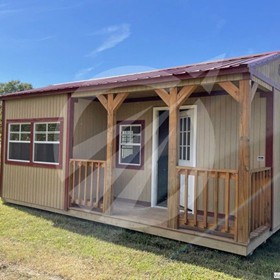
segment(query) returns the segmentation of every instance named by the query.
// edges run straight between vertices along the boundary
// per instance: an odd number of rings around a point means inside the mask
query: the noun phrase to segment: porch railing
[[[237,235],[238,187],[238,170],[217,170],[187,167],[178,166],[177,171],[180,176],[180,184],[183,189],[180,193],[181,210],[180,219],[180,226],[197,230],[229,235],[229,237],[236,239]],[[189,198],[190,190],[192,193],[192,198]]]
[[[105,161],[88,160],[76,159],[71,159],[69,165],[69,175],[70,173],[69,182],[69,186],[70,206],[75,206],[87,208],[91,209],[102,210],[103,191],[104,187],[105,171]]]
[[[259,228],[263,226],[270,227],[271,225],[271,181],[272,177],[271,168],[261,168],[259,169],[255,169],[251,171],[251,189],[250,212],[249,210],[250,216],[249,220],[250,222],[250,233]]]

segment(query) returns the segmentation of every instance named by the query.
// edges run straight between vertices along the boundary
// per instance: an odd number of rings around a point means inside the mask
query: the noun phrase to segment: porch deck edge
[[[12,199],[1,198],[6,203],[24,206],[59,214],[82,219],[114,226],[149,234],[179,241],[208,248],[215,249],[244,256],[249,254],[248,246],[244,244],[239,244],[225,238],[209,235],[197,232],[193,232],[189,230],[185,230],[179,229],[177,230],[144,224],[140,222],[131,221],[115,216],[108,216],[101,213],[97,213],[88,211],[73,209],[66,210],[37,205],[20,201],[10,200]]]

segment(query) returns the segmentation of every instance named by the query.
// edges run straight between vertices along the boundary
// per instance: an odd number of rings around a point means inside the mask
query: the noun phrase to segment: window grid
[[[9,160],[20,162],[29,162],[29,158],[28,160],[29,155],[31,139],[30,134],[31,136],[31,124],[29,123],[10,123],[8,127],[9,127],[8,132],[8,143],[7,147],[8,151],[7,156]]]
[[[31,126],[30,123],[18,123],[16,124],[12,123],[10,124],[9,125],[9,142],[12,143],[30,143]],[[18,131],[14,130],[12,130],[12,127],[18,127]],[[18,136],[18,139],[11,139],[12,137],[10,136]],[[29,131],[27,130],[23,130],[23,127],[25,127],[25,129],[29,127]],[[23,140],[22,138],[26,137],[26,135],[28,140]]]
[[[190,160],[191,146],[191,118],[189,117],[183,117],[181,118],[180,119],[180,136],[179,153],[180,157],[178,158],[181,160]]]
[[[51,122],[45,123],[41,122],[43,123],[35,123],[34,130],[34,143],[39,144],[44,144],[42,143],[49,144],[59,144],[60,142],[60,126],[59,128],[60,123],[58,122]],[[37,127],[41,125],[46,127],[45,130],[37,130]],[[49,125],[55,125],[55,130],[51,130],[49,129]],[[54,136],[53,140],[54,139],[58,139],[53,141],[49,140],[50,137],[48,136]],[[46,140],[42,140],[42,137],[39,141],[37,137],[40,135]]]
[[[6,160],[8,161],[31,165],[35,164],[36,165],[40,164],[54,166],[61,166],[61,135],[62,121],[58,120],[45,122],[33,120],[23,120],[23,122],[14,121],[8,121],[7,150],[7,156]]]
[[[142,135],[141,137],[142,125],[140,124],[123,124],[125,125],[120,125],[119,132],[119,158],[118,162],[120,165],[124,165],[141,166],[141,141]],[[132,158],[136,158],[137,154],[139,155],[139,162],[137,163],[128,162],[124,162],[126,157],[132,156]],[[135,156],[134,154],[135,150],[137,151]],[[139,147],[139,149],[136,148]]]
[[[36,154],[37,149],[36,148],[41,146],[42,148],[46,145],[49,147],[53,146],[54,150],[60,143],[60,123],[58,122],[38,122],[34,123],[34,134],[33,155],[33,162],[37,163],[50,164],[55,164],[55,165],[59,164],[59,158],[57,157],[55,158],[50,161],[39,159],[37,153]],[[56,141],[50,141],[48,137],[52,135],[54,140],[56,135]],[[52,127],[54,128],[49,128]]]

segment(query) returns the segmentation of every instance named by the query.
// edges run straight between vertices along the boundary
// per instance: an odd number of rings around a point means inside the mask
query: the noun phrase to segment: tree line
[[[18,80],[11,80],[11,81],[3,83],[0,83],[0,95],[7,93],[12,93],[21,91],[28,90],[33,88],[33,86],[29,83],[22,82]],[[2,102],[0,102],[0,137],[2,133]]]

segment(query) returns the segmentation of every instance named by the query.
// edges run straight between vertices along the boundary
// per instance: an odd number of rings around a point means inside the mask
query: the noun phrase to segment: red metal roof
[[[227,58],[218,60],[186,65],[182,66],[169,68],[146,72],[110,77],[101,78],[82,81],[72,82],[47,86],[45,87],[5,95],[2,97],[13,95],[24,95],[46,93],[54,94],[59,92],[74,91],[79,89],[92,88],[93,90],[96,88],[112,88],[136,85],[144,85],[168,81],[175,81],[179,79],[195,78],[202,77],[206,72],[208,76],[212,71],[216,75],[224,73],[225,69],[235,73],[249,72],[250,67],[274,58],[280,55],[280,51],[274,51],[265,53],[231,58]]]

